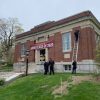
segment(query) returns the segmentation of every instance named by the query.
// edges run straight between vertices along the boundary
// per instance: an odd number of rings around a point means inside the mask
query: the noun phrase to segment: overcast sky
[[[67,17],[86,10],[91,10],[92,12],[99,21],[100,21],[100,0],[0,0],[0,18],[5,18],[14,17],[18,18],[20,23],[22,24],[25,31],[27,31],[34,27],[35,26],[42,23],[47,21],[54,20],[56,21],[60,19],[65,18]]]

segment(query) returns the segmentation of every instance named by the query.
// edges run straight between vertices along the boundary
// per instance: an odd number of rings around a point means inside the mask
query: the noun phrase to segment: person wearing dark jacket
[[[53,60],[50,58],[49,63],[50,71],[50,75],[53,73],[54,76],[54,64],[55,64]]]
[[[73,66],[72,70],[72,74],[76,73],[74,74],[76,74],[77,62],[74,60],[72,64]]]
[[[44,62],[44,75],[47,75],[48,72],[49,62]]]
[[[77,42],[79,38],[79,30],[77,30],[74,32],[75,38],[76,43]]]

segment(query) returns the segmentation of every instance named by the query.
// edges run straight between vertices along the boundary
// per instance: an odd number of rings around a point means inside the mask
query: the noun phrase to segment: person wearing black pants
[[[44,75],[47,75],[48,72],[49,62],[44,62]]]
[[[74,60],[72,64],[73,66],[72,70],[72,74],[76,74],[77,62]]]
[[[52,73],[54,76],[54,61],[50,58],[49,62],[50,72],[49,74],[51,75]]]

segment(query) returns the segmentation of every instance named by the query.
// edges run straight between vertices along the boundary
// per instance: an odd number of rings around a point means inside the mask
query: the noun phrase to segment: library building
[[[52,58],[53,59],[55,63],[54,68],[56,72],[71,72],[72,66],[72,61],[75,60],[77,61],[77,71],[80,72],[93,72],[96,70],[96,66],[94,61],[95,59],[96,53],[96,49],[100,41],[100,23],[92,13],[91,11],[86,11],[79,13],[57,21],[48,21],[46,22],[33,27],[33,28],[26,32],[16,35],[15,45],[14,60],[14,70],[18,72],[20,72],[25,71],[26,67],[26,63],[28,63],[28,67],[29,70],[27,71],[34,72],[43,72],[44,70],[44,65],[43,67],[44,62],[49,60],[49,58]],[[28,62],[27,61],[26,59],[28,59]]]

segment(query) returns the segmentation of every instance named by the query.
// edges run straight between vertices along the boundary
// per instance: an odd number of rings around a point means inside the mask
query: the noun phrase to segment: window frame
[[[20,52],[21,57],[25,56],[26,54],[25,55],[26,48],[26,44],[25,43],[21,43],[21,47]]]
[[[70,52],[71,50],[71,32],[65,32],[63,33],[62,34],[62,51],[65,52]],[[64,45],[66,44],[63,44],[68,42],[68,41],[64,41],[64,38],[66,34],[69,34],[69,45],[69,49],[64,49]],[[67,44],[65,45],[67,46]],[[66,48],[67,48],[68,47],[66,47]]]
[[[65,64],[67,65],[63,65],[65,71],[71,71],[72,69],[71,65],[69,64]]]

